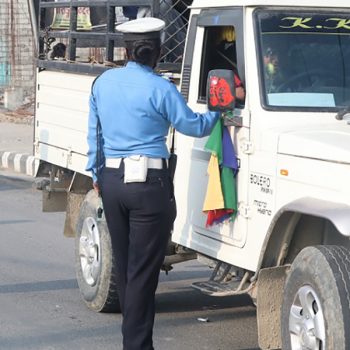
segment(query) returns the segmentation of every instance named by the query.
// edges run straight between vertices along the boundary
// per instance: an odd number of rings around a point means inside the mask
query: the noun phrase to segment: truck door
[[[234,126],[229,126],[230,134],[238,157],[240,168],[236,178],[239,212],[232,222],[206,227],[206,215],[202,211],[208,181],[207,168],[210,155],[204,148],[207,138],[195,139],[177,133],[176,145],[178,156],[178,163],[175,184],[178,212],[173,238],[174,241],[204,254],[235,265],[242,265],[244,259],[241,248],[245,245],[247,228],[247,216],[245,210],[245,203],[247,203],[248,156],[249,150],[249,116],[246,97],[239,101],[234,111]],[[215,69],[231,69],[238,75],[244,86],[245,79],[244,64],[243,24],[243,8],[233,8],[217,10],[204,10],[192,13],[184,59],[182,87],[182,92],[193,110],[201,112],[207,110],[206,99],[206,85],[208,70]],[[218,52],[223,48],[228,52]]]

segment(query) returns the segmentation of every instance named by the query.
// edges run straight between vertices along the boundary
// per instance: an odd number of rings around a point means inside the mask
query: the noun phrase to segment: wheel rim
[[[97,223],[95,219],[91,217],[87,217],[84,221],[81,236],[79,242],[79,252],[82,274],[85,281],[88,285],[93,286],[97,283],[100,274],[101,268],[100,240],[100,236]]]
[[[291,350],[325,350],[325,322],[322,307],[319,299],[314,289],[310,285],[305,285],[298,290],[290,310],[289,321],[289,329],[291,340]]]

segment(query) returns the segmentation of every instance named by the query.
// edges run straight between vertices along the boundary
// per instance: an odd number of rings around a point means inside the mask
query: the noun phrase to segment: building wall
[[[35,68],[34,55],[34,41],[31,24],[28,5],[28,0],[0,0],[0,90],[13,89],[21,91],[20,96],[30,96],[34,94]]]

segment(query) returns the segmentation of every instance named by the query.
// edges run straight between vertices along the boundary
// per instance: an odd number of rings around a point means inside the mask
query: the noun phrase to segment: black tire
[[[350,350],[350,334],[349,330],[350,322],[350,252],[347,248],[339,246],[317,246],[304,248],[298,255],[292,264],[291,269],[286,281],[285,285],[281,317],[282,339],[282,350],[308,349],[317,350]]]
[[[117,290],[117,281],[111,241],[106,222],[103,217],[101,220],[97,218],[97,210],[100,204],[99,198],[93,189],[86,195],[81,208],[77,228],[75,244],[75,259],[77,280],[82,298],[90,309],[99,312],[119,312],[120,308]]]

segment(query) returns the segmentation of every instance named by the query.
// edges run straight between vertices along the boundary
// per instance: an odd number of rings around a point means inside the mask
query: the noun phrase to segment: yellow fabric
[[[223,27],[220,40],[224,41],[231,42],[235,41],[235,32],[233,27],[231,26],[227,26]]]
[[[218,159],[214,154],[212,154],[209,162],[207,171],[209,176],[206,196],[204,202],[203,207],[203,211],[215,210],[224,208],[224,200],[221,186],[219,166]]]

